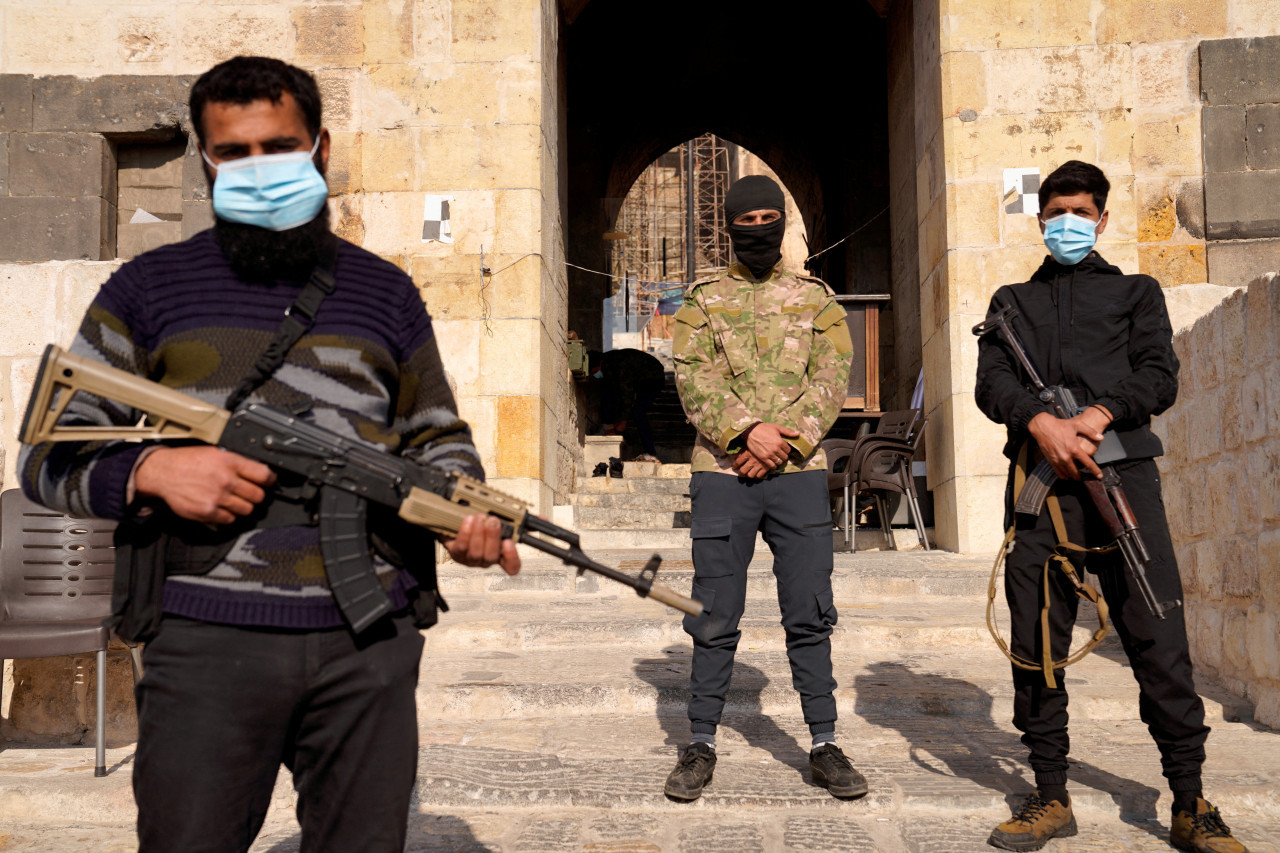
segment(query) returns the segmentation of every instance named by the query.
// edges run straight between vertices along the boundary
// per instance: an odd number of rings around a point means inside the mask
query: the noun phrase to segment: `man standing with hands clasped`
[[[119,519],[129,546],[117,573],[154,580],[150,597],[134,587],[125,613],[154,615],[146,630],[120,629],[128,637],[146,640],[144,676],[136,687],[139,735],[133,779],[141,853],[243,853],[262,827],[280,764],[292,771],[303,852],[402,853],[418,757],[415,690],[423,640],[417,629],[435,620],[434,543],[429,533],[370,510],[368,561],[390,610],[357,635],[331,592],[314,492],[260,463],[208,445],[96,441],[26,446],[19,465],[24,492],[42,503],[74,514]],[[187,240],[148,252],[126,263],[104,283],[83,320],[71,350],[220,406],[263,402],[381,451],[483,479],[480,459],[447,385],[430,319],[415,284],[394,265],[331,234],[326,203],[330,134],[322,127],[320,92],[311,74],[272,58],[237,56],[201,75],[190,92],[191,115],[213,200],[216,225]],[[471,515],[445,547],[461,563],[519,571],[520,560],[495,519]],[[62,417],[63,424],[133,425],[141,414],[106,400],[76,398]]]
[[[693,738],[666,782],[665,793],[676,800],[694,800],[711,780],[716,760],[715,738],[731,677],[745,603],[747,572],[758,530],[772,551],[789,661],[814,746],[809,760],[814,780],[839,798],[865,795],[868,785],[835,744],[836,710],[830,636],[837,617],[831,586],[833,555],[825,457],[818,444],[834,421],[846,393],[852,346],[843,309],[823,282],[780,267],[786,208],[780,186],[765,176],[749,176],[735,183],[725,197],[725,217],[738,261],[721,274],[692,284],[675,319],[674,346],[677,386],[686,413],[698,433],[691,465],[693,596],[705,604],[704,614],[683,621],[694,647],[688,712]]]
[[[1081,479],[1101,476],[1094,456],[1106,430],[1116,432],[1126,456],[1115,464],[1152,561],[1146,571],[1158,602],[1182,599],[1180,578],[1164,512],[1156,459],[1164,450],[1149,421],[1175,403],[1179,364],[1172,347],[1172,333],[1160,284],[1148,275],[1125,275],[1092,248],[1107,225],[1108,180],[1095,165],[1069,160],[1048,176],[1039,190],[1041,231],[1050,254],[1028,282],[999,288],[990,308],[1016,307],[1013,323],[1045,384],[1069,387],[1084,411],[1061,421],[1037,395],[1006,342],[991,334],[980,339],[976,403],[989,418],[1009,428],[1005,454],[1012,460],[1005,514],[1013,516],[1014,480],[1019,457],[1031,453],[1022,470],[1030,471],[1037,454],[1048,460],[1059,479],[1053,487],[1068,542],[1087,547],[1109,546],[1109,535]],[[1154,738],[1173,799],[1171,844],[1180,849],[1210,853],[1246,853],[1216,810],[1203,798],[1201,776],[1207,733],[1203,704],[1195,689],[1182,607],[1173,607],[1162,620],[1152,615],[1121,556],[1116,551],[1089,555],[1087,566],[1096,574],[1139,687],[1139,713]],[[1045,672],[1014,666],[1014,723],[1028,749],[1037,787],[1014,816],[994,829],[990,845],[1013,851],[1039,851],[1051,838],[1073,836],[1078,831],[1066,788],[1068,768],[1068,696],[1062,668],[1052,669],[1052,686]],[[1041,615],[1044,605],[1052,662],[1066,659],[1079,600],[1065,572],[1045,570],[1060,540],[1048,508],[1035,517],[1018,513],[1005,569],[1005,592],[1010,609],[1011,653],[1023,661],[1044,661]],[[1063,550],[1079,567],[1080,552]]]

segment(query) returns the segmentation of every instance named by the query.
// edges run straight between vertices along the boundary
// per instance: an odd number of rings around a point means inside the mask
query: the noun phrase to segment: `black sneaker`
[[[685,749],[676,766],[668,776],[663,792],[669,797],[680,800],[691,801],[700,797],[704,787],[711,782],[716,761],[715,749],[705,743],[692,743]]]
[[[863,796],[868,792],[868,784],[863,775],[853,768],[850,762],[840,749],[833,743],[825,743],[810,752],[810,766],[815,784],[826,788],[834,796],[842,798],[855,798]]]
[[[600,462],[593,468],[592,477],[606,477],[609,471],[609,465],[605,462]]]
[[[608,466],[609,476],[612,478],[622,478],[624,474],[624,469],[622,460],[617,457],[610,457]]]

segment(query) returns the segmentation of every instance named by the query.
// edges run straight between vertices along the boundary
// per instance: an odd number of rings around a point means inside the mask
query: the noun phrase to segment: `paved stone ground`
[[[662,783],[688,733],[684,709],[689,649],[676,615],[617,586],[536,558],[518,578],[454,567],[442,573],[452,611],[429,633],[419,693],[421,728],[420,766],[409,851],[759,853],[841,851],[948,853],[988,850],[984,838],[1031,787],[1023,750],[1010,724],[1008,668],[981,626],[989,559],[916,552],[838,554],[834,586],[841,615],[835,638],[841,743],[871,783],[871,794],[859,801],[837,801],[808,781],[807,736],[786,664],[767,554],[756,554],[736,675],[720,737],[716,779],[695,804],[674,803],[661,795]],[[1046,847],[1056,853],[1167,850],[1168,802],[1154,746],[1136,716],[1136,688],[1117,645],[1110,642],[1071,671],[1074,767],[1072,788],[1081,835]],[[10,743],[0,750],[0,851],[132,851],[131,744],[108,750],[109,777],[93,779],[91,747],[42,748]],[[1280,853],[1280,736],[1252,723],[1249,705],[1203,684],[1211,725],[1206,781],[1210,795],[1254,853]],[[299,850],[291,788],[283,776],[255,853],[289,853]],[[687,593],[692,570],[687,550],[668,550],[662,581]],[[592,555],[637,571],[647,553],[617,550]]]

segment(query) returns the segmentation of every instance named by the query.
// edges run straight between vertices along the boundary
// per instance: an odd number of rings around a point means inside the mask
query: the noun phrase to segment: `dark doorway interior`
[[[837,293],[890,293],[889,169],[885,23],[867,3],[798,2],[783,6],[750,0],[732,5],[692,0],[655,0],[642,4],[610,0],[567,4],[562,43],[565,80],[563,165],[567,173],[566,243],[569,263],[595,270],[608,270],[610,244],[604,239],[630,186],[650,162],[685,140],[708,131],[754,151],[776,171],[795,197],[814,253],[860,229],[857,234],[810,262],[811,272],[825,279]],[[608,278],[570,268],[570,326],[598,346],[600,303],[610,287]]]

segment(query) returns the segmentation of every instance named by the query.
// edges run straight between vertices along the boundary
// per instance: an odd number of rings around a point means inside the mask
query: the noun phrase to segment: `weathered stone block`
[[[429,313],[436,320],[480,319],[482,315],[481,294],[480,255],[455,254],[437,257],[412,257],[410,264],[410,274],[421,292]],[[486,266],[495,263],[495,258],[485,257]]]
[[[1136,172],[1147,176],[1160,175],[1192,175],[1201,173],[1201,136],[1200,127],[1194,112],[1163,115],[1137,122],[1133,140],[1133,167]]]
[[[1086,112],[988,116],[981,116],[969,123],[952,117],[945,123],[947,180],[979,179],[1003,182],[1003,169],[1012,166],[1029,167],[1038,166],[1043,177],[1067,159],[1081,159],[1097,163],[1101,143],[1123,151],[1123,159],[1128,163],[1133,131],[1128,111],[1107,112],[1105,119]],[[1122,172],[1111,172],[1113,178]]]
[[[293,59],[293,30],[289,20],[289,8],[283,5],[258,5],[240,8],[218,4],[214,5],[195,5],[182,16],[181,42],[185,61],[197,67],[207,67],[236,55],[265,55],[288,61]]]
[[[979,51],[1039,47],[1045,45],[1069,45],[1093,42],[1093,30],[1089,9],[1078,4],[1041,3],[1034,0],[1013,0],[997,4],[983,3],[952,4],[944,20],[942,34],[942,51]]]
[[[115,208],[102,198],[0,198],[0,260],[26,262],[73,259],[98,260],[110,258],[114,241]]]
[[[513,0],[498,10],[487,0],[453,0],[451,24],[452,43],[451,58],[456,62],[475,62],[500,61],[515,57],[535,57],[539,53],[540,39],[540,2],[536,0]]]
[[[1206,231],[1210,240],[1218,240],[1280,237],[1280,206],[1275,203],[1280,196],[1280,170],[1205,174]]]
[[[1233,608],[1224,612],[1223,627],[1223,638],[1224,660],[1236,674],[1242,674],[1248,672],[1249,666],[1249,652],[1247,638],[1247,616],[1245,611]]]
[[[420,159],[417,154],[416,140],[411,129],[403,129],[369,132],[362,135],[360,155],[363,189],[372,192],[405,191],[416,189],[418,185],[416,166]],[[425,171],[434,171],[432,162],[423,163]]]
[[[451,7],[451,0],[423,0],[414,5],[415,12],[414,29],[414,55],[419,62],[448,62],[452,60],[450,27]]]
[[[1228,0],[1228,35],[1234,36],[1257,37],[1271,35],[1280,35],[1280,0]]]
[[[126,63],[160,63],[170,56],[172,46],[176,39],[175,23],[173,17],[168,15],[157,16],[132,16],[121,19],[117,28],[116,41],[119,51]]]
[[[1258,38],[1222,38],[1218,41],[1201,41],[1201,89],[1205,104],[1276,104],[1280,99],[1280,35]]]
[[[1245,341],[1245,364],[1248,370],[1257,370],[1269,365],[1280,352],[1280,276],[1259,278],[1249,286],[1246,297],[1247,303]]]
[[[953,116],[970,109],[975,113],[983,113],[987,105],[985,54],[978,52],[954,52],[944,54],[942,58],[942,94],[944,115]]]
[[[948,248],[967,246],[994,246],[1000,244],[1000,224],[1002,185],[994,183],[966,183],[950,185],[947,190],[947,212]]]
[[[39,354],[52,337],[52,318],[58,271],[50,266],[21,264],[0,264],[0,299],[5,306],[6,323],[0,325],[0,356],[9,357],[35,356]]]
[[[63,198],[90,196],[112,199],[115,194],[115,161],[113,148],[101,134],[79,133],[25,133],[11,138],[10,155],[10,193],[15,196]]]
[[[1239,105],[1204,106],[1201,115],[1202,122],[1205,171],[1210,172],[1228,172],[1245,170],[1247,162],[1247,149],[1245,125],[1246,107]]]
[[[363,62],[370,64],[390,64],[408,62],[414,59],[414,44],[415,4],[407,4],[393,0],[372,0],[360,4],[361,9],[356,14],[364,19],[352,28],[363,32]],[[358,59],[353,64],[360,64]]]
[[[1256,604],[1248,609],[1246,620],[1247,644],[1251,650],[1249,674],[1258,679],[1275,679],[1280,670],[1280,620],[1275,612],[1269,612],[1262,606]]]
[[[1208,40],[1200,42],[1201,89],[1204,102],[1211,105],[1230,104],[1255,104],[1280,102],[1280,47],[1280,35],[1266,37]]]
[[[315,73],[322,100],[322,118],[324,126],[332,132],[349,131],[354,132],[359,130],[358,123],[355,119],[354,101],[356,96],[357,82],[357,73],[352,70],[338,69],[340,70],[320,70]]]
[[[62,267],[55,293],[58,310],[51,340],[66,345],[70,344],[90,303],[102,285],[123,263],[118,260],[94,262],[90,261],[65,263]],[[34,370],[30,378],[34,381]]]
[[[1207,259],[1210,279],[1217,284],[1235,286],[1246,286],[1263,274],[1280,270],[1280,239],[1261,239],[1238,242],[1208,242],[1207,247]]]
[[[0,197],[9,195],[8,179],[9,169],[9,146],[10,134],[6,133],[0,133]]]
[[[498,477],[539,477],[541,472],[541,440],[544,434],[542,420],[543,408],[541,399],[536,396],[502,396],[497,399],[497,441],[496,456]]]
[[[214,215],[211,202],[206,200],[184,200],[182,207],[182,239],[186,239],[214,225]]]
[[[1246,131],[1248,168],[1255,170],[1280,170],[1280,103],[1275,104],[1257,104],[1248,106],[1244,124]]]
[[[120,145],[117,152],[117,173],[120,187],[141,187],[154,188],[183,187],[183,159],[186,141],[169,145]]]
[[[1204,244],[1186,244],[1184,245],[1142,245],[1138,247],[1140,272],[1155,277],[1163,286],[1171,286],[1203,282],[1207,277],[1206,251]]]
[[[331,132],[331,146],[325,178],[329,188],[330,196],[357,192],[363,189],[363,172],[362,153],[364,135],[352,132]]]
[[[361,7],[335,6],[298,6],[290,11],[296,35],[295,60],[307,67],[324,66],[355,66],[361,63],[366,34]],[[379,3],[363,3],[363,9],[384,5]],[[370,57],[369,62],[384,61],[380,58]]]
[[[172,221],[180,221],[182,206],[181,190],[177,187],[163,188],[138,187],[120,187],[117,198],[118,220],[121,224],[130,222],[136,211],[140,210],[162,219],[168,219],[172,216]]]
[[[1170,108],[1191,107],[1199,102],[1199,78],[1198,55],[1193,44],[1180,40],[1170,43],[1136,43],[1132,45],[1137,105],[1141,108]]]
[[[1177,220],[1174,182],[1167,180],[1139,180],[1134,181],[1137,198],[1138,229],[1136,234],[1140,242],[1163,242],[1173,238],[1177,225]]]
[[[32,131],[32,76],[23,74],[0,74],[0,131]]]
[[[15,71],[73,70],[75,66],[90,66],[103,55],[104,15],[99,11],[82,6],[38,7],[14,8],[15,4],[6,4],[6,17],[3,22],[6,36],[5,68]]]
[[[429,170],[430,182],[437,186],[461,189],[540,188],[540,128],[532,125],[519,126],[492,125],[488,126],[423,128],[418,134],[418,156]]]
[[[211,182],[206,173],[206,164],[200,154],[198,144],[194,135],[188,138],[186,151],[181,162],[182,174],[181,183],[184,201],[201,201],[211,199]]]
[[[1052,103],[1056,112],[1117,109],[1131,105],[1131,54],[1128,44],[997,51],[988,56],[987,85],[989,108],[998,113],[1035,113]]]
[[[1216,0],[1126,0],[1106,4],[1099,15],[1097,27],[1099,42],[1159,43],[1185,40],[1190,32],[1206,38],[1217,38],[1226,34],[1227,16],[1226,4]]]
[[[1268,425],[1274,430],[1280,422],[1280,362],[1274,362],[1267,366],[1263,373],[1263,385],[1266,395],[1266,416]]]
[[[1263,374],[1259,371],[1252,371],[1244,376],[1242,385],[1241,414],[1244,440],[1251,442],[1263,437],[1267,430],[1267,409],[1266,390],[1263,386]]]
[[[132,258],[152,249],[181,240],[183,227],[180,221],[131,224],[123,223],[117,226],[116,253],[117,258]]]
[[[1270,526],[1280,519],[1280,447],[1272,446],[1261,446],[1249,455],[1249,469],[1252,475],[1257,478],[1258,511],[1260,518]]]
[[[486,322],[480,343],[481,364],[503,364],[505,369],[501,371],[489,371],[481,377],[476,392],[504,396],[521,396],[535,393],[539,385],[541,344],[541,325],[536,319],[496,319]]]
[[[180,75],[145,76],[141,75],[107,75],[91,78],[60,76],[36,78],[33,83],[33,129],[37,131],[64,132],[68,131],[140,135],[169,139],[177,128],[190,129],[187,103],[189,88],[195,77]]]
[[[1257,555],[1258,565],[1265,568],[1259,572],[1259,602],[1273,612],[1280,612],[1280,571],[1274,571],[1275,567],[1280,565],[1280,530],[1272,528],[1261,530],[1258,536]]]

